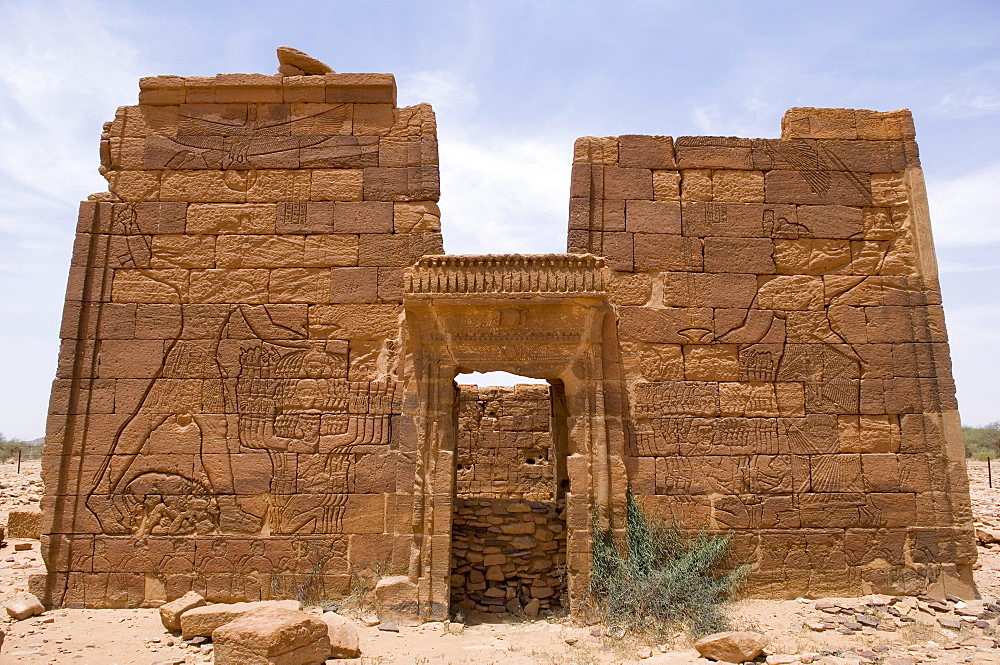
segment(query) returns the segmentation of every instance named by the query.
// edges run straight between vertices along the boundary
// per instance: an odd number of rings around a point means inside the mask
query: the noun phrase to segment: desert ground
[[[950,600],[868,596],[862,598],[776,601],[742,600],[729,611],[735,628],[762,632],[769,642],[765,652],[769,665],[816,663],[820,665],[948,663],[1000,664],[1000,651],[994,638],[1000,630],[1000,606],[989,606],[1000,598],[1000,544],[980,545],[976,581],[983,600],[965,603]],[[328,662],[365,664],[469,664],[484,665],[514,663],[567,664],[644,663],[705,663],[682,634],[665,643],[605,635],[601,627],[575,624],[568,619],[482,624],[432,623],[417,627],[399,627],[398,632],[380,630],[374,617],[357,614],[362,653],[361,658]],[[6,620],[0,663],[107,665],[174,665],[212,662],[212,644],[190,645],[163,629],[156,609],[116,610],[67,610],[61,608],[23,621]],[[0,551],[0,603],[13,594],[27,589],[27,575],[44,570],[37,540],[9,540]],[[37,503],[42,490],[39,461],[28,461],[18,474],[14,463],[0,464],[0,524],[10,509]],[[972,500],[977,527],[1000,530],[1000,463],[994,466],[995,489],[988,488],[985,462],[970,462]]]

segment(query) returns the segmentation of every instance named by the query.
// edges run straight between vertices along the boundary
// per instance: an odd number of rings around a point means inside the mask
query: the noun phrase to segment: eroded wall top
[[[754,593],[793,596],[870,592],[915,593],[931,588],[969,595],[975,550],[956,401],[922,175],[909,111],[793,108],[783,117],[781,139],[646,136],[586,137],[576,143],[570,206],[569,251],[602,254],[615,273],[607,288],[616,311],[635,434],[625,455],[631,482],[647,505],[692,527],[735,533],[736,557],[760,561],[752,580]]]

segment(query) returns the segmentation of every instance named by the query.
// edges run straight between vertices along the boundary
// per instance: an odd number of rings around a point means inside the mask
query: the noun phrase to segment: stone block
[[[193,637],[212,637],[215,630],[242,616],[252,612],[264,610],[271,611],[300,611],[302,606],[298,600],[281,600],[279,601],[266,601],[210,604],[190,609],[180,615],[181,632],[184,639],[189,639]]]
[[[393,233],[440,233],[440,210],[434,201],[420,201],[408,203],[393,203]]]
[[[681,195],[681,172],[674,170],[654,170],[652,174],[653,179],[654,199],[658,201],[680,201]]]
[[[808,172],[792,170],[770,170],[765,175],[765,203],[806,204],[837,204],[853,206],[866,206],[872,204],[871,186],[869,174],[858,174],[841,171],[830,171]]]
[[[705,272],[722,273],[773,274],[775,270],[773,241],[765,238],[710,238],[704,240],[704,268]]]
[[[624,230],[636,233],[662,233],[681,234],[681,214],[680,203],[660,201],[632,200],[625,203],[625,219]]]
[[[162,624],[169,631],[176,632],[181,630],[181,616],[186,612],[195,608],[204,606],[206,603],[205,599],[198,593],[191,591],[172,601],[166,603],[160,606],[159,611]]]
[[[684,350],[684,369],[685,379],[699,381],[733,381],[738,379],[740,371],[737,355],[737,346],[728,344],[713,344],[709,345],[685,345]]]
[[[214,661],[217,665],[322,665],[330,654],[330,645],[327,625],[320,617],[296,610],[275,608],[250,611],[213,631]]]
[[[857,112],[853,109],[796,107],[788,110],[782,118],[781,127],[781,138],[786,139],[859,139],[857,128]]]
[[[377,603],[377,611],[380,621],[385,622],[390,621],[406,625],[416,623],[418,610],[417,595],[417,585],[405,576],[393,576],[380,579],[377,583],[374,591]]]
[[[689,201],[712,201],[712,178],[711,171],[707,169],[686,169],[681,172],[681,200],[686,202]]]
[[[327,634],[330,645],[330,658],[340,659],[345,658],[356,658],[360,656],[359,637],[356,625],[349,619],[333,612],[324,612],[320,617],[327,626]]]
[[[673,307],[749,308],[757,292],[757,281],[755,276],[750,274],[708,274],[676,272],[662,274],[663,284],[663,305]]]
[[[419,166],[403,168],[369,168],[364,170],[364,201],[438,201],[440,194],[440,188],[437,168],[432,166]]]
[[[36,507],[28,507],[11,509],[8,514],[6,530],[7,538],[24,539],[40,539],[42,531],[42,512],[40,508]]]
[[[358,266],[407,267],[411,265],[421,256],[441,254],[443,251],[440,234],[370,234],[360,234],[358,242]]]
[[[44,608],[38,598],[30,593],[22,592],[14,595],[5,601],[4,606],[9,616],[17,621],[23,620],[44,613]]]
[[[574,164],[580,164],[614,166],[619,164],[619,137],[581,137],[574,142]]]
[[[702,241],[697,238],[689,238],[674,234],[660,233],[636,233],[632,235],[633,244],[633,269],[640,272],[681,271],[700,271],[703,267],[703,250]]]
[[[603,187],[607,198],[653,200],[652,175],[651,169],[641,168],[605,167],[603,171]]]
[[[363,201],[363,169],[314,169],[312,175],[310,194],[310,199],[314,201]]]
[[[611,232],[595,234],[597,241],[591,246],[590,251],[606,258],[609,269],[630,272],[634,269],[633,238],[633,233]]]
[[[695,648],[702,657],[712,660],[730,663],[740,663],[751,661],[761,653],[766,645],[766,640],[762,634],[753,632],[733,632],[717,633],[700,638],[695,644]]]
[[[395,79],[392,74],[351,74],[330,73],[323,76],[327,103],[346,103],[385,104],[395,107],[396,99],[396,88]]]
[[[884,112],[859,109],[855,113],[855,119],[858,139],[865,139],[878,141],[901,140],[911,140],[915,138],[915,131],[912,115],[908,109]]]
[[[630,168],[655,169],[669,169],[677,167],[674,157],[672,137],[666,136],[654,136],[624,135],[618,137],[619,164],[623,167]]]
[[[372,201],[363,202],[339,202],[335,204],[334,213],[334,233],[393,233],[393,206],[392,202]]]
[[[709,169],[752,169],[751,146],[751,140],[729,137],[678,137],[674,142],[675,151],[677,162],[679,168]]]
[[[720,202],[764,203],[764,174],[760,171],[730,170],[715,170],[712,174],[712,200]]]

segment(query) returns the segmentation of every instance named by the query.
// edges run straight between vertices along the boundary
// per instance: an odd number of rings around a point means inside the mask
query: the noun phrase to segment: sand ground
[[[769,601],[747,600],[736,603],[731,612],[735,627],[757,630],[767,635],[771,665],[797,662],[845,665],[852,663],[883,663],[889,665],[925,663],[1000,663],[1000,651],[992,637],[1000,631],[998,620],[982,603],[956,604],[935,608],[913,598],[866,597],[849,599]],[[398,633],[383,631],[358,616],[362,658],[329,662],[365,664],[485,665],[515,663],[565,664],[658,663],[704,663],[682,635],[667,645],[603,635],[599,627],[574,624],[568,620],[484,624],[432,623],[417,627],[400,627]],[[63,610],[50,611],[26,621],[5,620],[6,639],[0,652],[0,663],[107,665],[151,665],[211,663],[211,644],[191,646],[162,629],[156,609],[118,610]],[[27,575],[44,570],[37,541],[11,540],[0,551],[0,601],[27,587]],[[0,524],[12,507],[36,504],[41,491],[38,461],[23,462],[20,475],[12,463],[0,464]],[[985,463],[973,461],[970,465],[973,507],[977,526],[1000,528],[1000,462],[994,466],[995,490],[988,487]],[[1000,546],[980,546],[975,580],[984,600],[993,601],[1000,597]],[[961,621],[961,629],[951,629],[941,626],[941,616]],[[17,543],[30,543],[30,549],[14,551]],[[858,624],[858,620],[878,621],[877,627]]]

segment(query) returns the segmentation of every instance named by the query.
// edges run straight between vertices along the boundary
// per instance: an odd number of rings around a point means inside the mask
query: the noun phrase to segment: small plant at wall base
[[[727,629],[728,623],[721,610],[745,577],[749,566],[743,565],[731,571],[718,570],[728,552],[729,536],[701,535],[686,537],[677,526],[646,515],[629,487],[626,499],[626,518],[624,552],[616,541],[612,530],[602,528],[595,517],[593,528],[591,592],[603,614],[606,625],[636,632],[653,631],[661,633],[680,625],[696,636]]]

